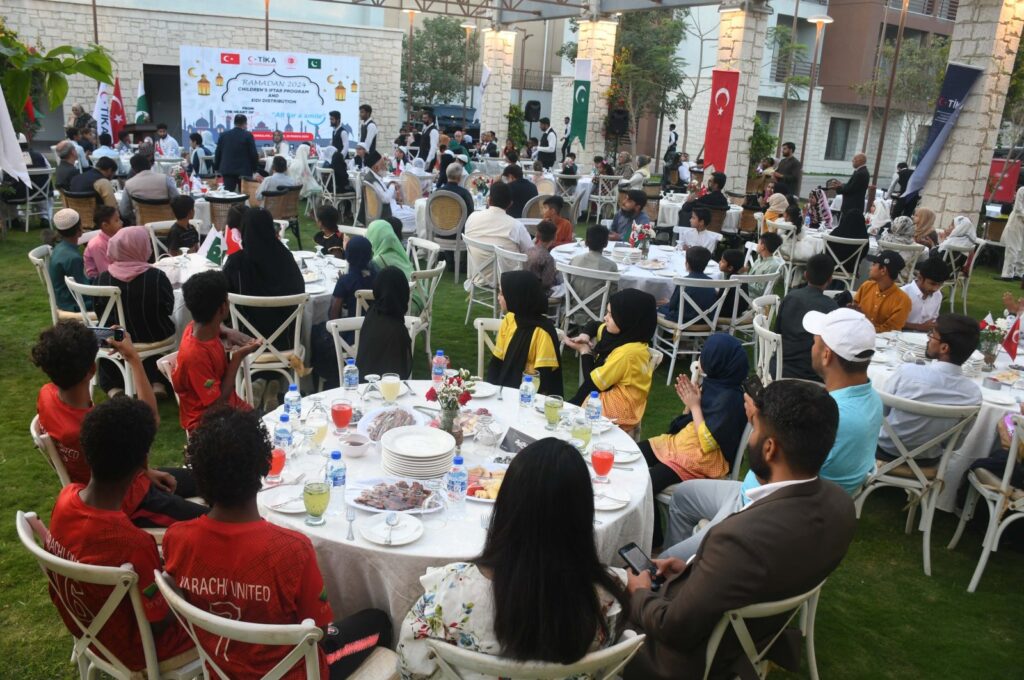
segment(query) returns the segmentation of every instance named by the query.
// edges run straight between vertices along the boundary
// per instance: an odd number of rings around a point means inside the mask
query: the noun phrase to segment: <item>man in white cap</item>
[[[803,326],[814,338],[811,363],[838,407],[839,421],[834,444],[819,472],[819,476],[836,483],[852,496],[858,490],[874,464],[875,452],[883,416],[881,400],[867,377],[867,369],[874,353],[875,333],[873,326],[862,313],[848,308],[839,308],[827,314],[812,310],[804,316]],[[694,532],[701,519],[712,518],[706,528],[743,509],[752,500],[747,493],[763,484],[753,472],[749,471],[742,482],[700,479],[682,482],[673,494],[665,543],[668,547],[661,555],[686,560],[695,555],[704,534]]]
[[[74,299],[65,282],[65,277],[69,276],[78,283],[89,284],[90,282],[85,272],[83,257],[78,247],[78,241],[82,233],[80,217],[78,212],[68,207],[57,212],[54,216],[53,225],[59,237],[53,248],[49,264],[49,272],[57,305],[60,310],[71,312],[79,311]],[[87,306],[90,306],[91,299],[86,298]]]

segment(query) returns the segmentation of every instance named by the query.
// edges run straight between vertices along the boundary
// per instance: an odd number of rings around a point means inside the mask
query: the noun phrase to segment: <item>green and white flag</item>
[[[221,265],[225,246],[222,233],[216,229],[211,228],[200,247],[197,253],[216,265]]]
[[[575,138],[579,140],[581,147],[585,148],[586,142],[586,131],[588,122],[589,102],[591,83],[591,59],[577,59],[575,63],[576,72],[573,88],[573,101],[570,134],[570,138]]]
[[[135,120],[136,124],[146,122],[149,118],[149,110],[148,101],[145,93],[143,80],[140,79],[138,85]]]

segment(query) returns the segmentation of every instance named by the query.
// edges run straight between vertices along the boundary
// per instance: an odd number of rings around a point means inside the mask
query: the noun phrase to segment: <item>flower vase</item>
[[[993,372],[995,363],[1000,343],[994,340],[986,340],[982,339],[979,349],[983,355],[984,363],[982,370],[986,372]]]
[[[456,444],[456,449],[459,450],[463,441],[463,434],[461,426],[457,426],[455,421],[459,414],[459,409],[457,408],[442,408],[440,416],[440,429],[450,434],[454,437]]]
[[[649,257],[650,243],[650,239],[643,239],[639,245],[641,252],[641,256],[643,260],[647,260]]]

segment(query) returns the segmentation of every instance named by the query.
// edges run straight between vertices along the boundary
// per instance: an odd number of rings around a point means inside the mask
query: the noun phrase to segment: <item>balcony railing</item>
[[[959,0],[909,0],[908,11],[914,13],[951,21],[955,21],[958,12]],[[898,10],[902,10],[902,0],[888,0],[889,7]]]
[[[783,57],[776,57],[772,63],[772,78],[774,82],[780,83],[784,83],[789,73],[789,60]],[[809,78],[811,70],[811,64],[810,60],[797,58],[793,64],[792,76],[804,76]]]

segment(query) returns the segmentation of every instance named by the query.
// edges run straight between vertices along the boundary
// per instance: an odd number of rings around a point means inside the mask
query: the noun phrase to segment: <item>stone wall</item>
[[[559,148],[558,159],[561,160],[561,146],[564,141],[563,137],[564,129],[564,118],[572,116],[574,75],[559,75],[553,77],[553,83],[551,97],[550,119],[559,137]],[[580,157],[580,147],[578,141],[574,140],[571,148],[578,156],[578,162],[586,159],[585,155]]]
[[[116,76],[120,78],[122,95],[129,120],[134,120],[136,86],[143,76],[143,64],[178,66],[180,44],[259,49],[264,47],[264,26],[261,20],[185,14],[156,10],[146,11],[99,6],[98,11],[99,41],[111,53]],[[297,51],[344,54],[360,57],[360,102],[374,106],[374,117],[385,140],[393,138],[399,129],[401,54],[402,31],[360,26],[327,26],[270,20],[270,44],[272,51],[293,48]],[[69,2],[28,0],[5,0],[4,21],[27,43],[41,42],[46,49],[63,44],[82,45],[91,41],[93,24],[90,6]],[[82,103],[90,113],[96,97],[96,81],[76,74],[69,78],[69,93],[64,105],[66,113],[74,103]]]
[[[508,123],[507,116],[511,99],[511,95],[516,34],[511,31],[498,31],[487,29],[483,30],[483,63],[491,70],[487,86],[482,99],[479,117],[481,121],[481,130],[493,130],[496,134],[496,143],[502,148],[508,132]]]
[[[749,138],[753,131],[753,120],[757,110],[760,85],[759,77],[764,50],[764,45],[770,8],[752,4],[751,10],[721,14],[718,41],[717,68],[739,70],[739,80],[725,171],[728,176],[743,177],[749,166]]]
[[[586,154],[591,157],[604,152],[606,145],[604,125],[608,110],[607,93],[611,86],[613,58],[618,24],[614,21],[580,21],[580,25],[577,55],[577,59],[590,59],[592,66],[588,116]]]

